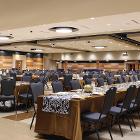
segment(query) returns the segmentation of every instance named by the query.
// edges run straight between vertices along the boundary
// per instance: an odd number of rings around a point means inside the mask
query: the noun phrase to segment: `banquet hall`
[[[0,92],[0,140],[22,140],[94,140],[118,140],[122,139],[126,140],[139,139],[140,135],[140,5],[140,0],[119,0],[115,1],[111,0],[58,0],[0,0]]]

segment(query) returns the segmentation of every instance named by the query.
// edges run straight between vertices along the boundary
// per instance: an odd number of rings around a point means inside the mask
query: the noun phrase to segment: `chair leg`
[[[26,111],[28,114],[28,109],[29,99],[27,99],[26,104]]]
[[[114,119],[113,115],[112,117],[111,115],[111,129],[113,127]]]
[[[16,99],[14,100],[14,104],[16,115],[17,118],[17,108]]]
[[[120,119],[118,118],[117,117],[117,121],[120,131],[122,138],[123,136],[123,134],[120,123]]]
[[[138,116],[140,120],[140,111],[139,110],[137,111],[138,115]]]
[[[130,121],[128,115],[126,115],[126,120],[127,118],[128,124],[129,126],[131,131],[133,131]]]
[[[112,134],[111,131],[110,126],[108,126],[108,131],[110,135],[111,140],[113,140]]]
[[[97,135],[98,140],[100,140],[98,128],[95,126],[95,130]],[[96,124],[95,123],[95,125],[96,125]]]
[[[136,126],[133,118],[130,114],[130,117],[132,121],[134,127],[136,130]]]
[[[31,130],[34,120],[35,116],[36,116],[36,112],[35,111],[31,122],[30,129]]]

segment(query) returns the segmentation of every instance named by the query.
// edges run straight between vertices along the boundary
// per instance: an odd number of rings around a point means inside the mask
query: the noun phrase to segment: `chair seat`
[[[15,98],[15,96],[13,95],[8,96],[2,95],[0,95],[0,100],[5,101],[10,100],[14,100]]]
[[[123,103],[120,103],[116,105],[119,107],[122,107],[123,105]]]
[[[102,116],[101,113],[95,112],[97,113],[90,112],[88,113],[83,113],[82,115],[82,119],[89,122],[93,122],[98,121],[101,114],[101,117],[100,120],[105,118],[107,116],[104,114],[102,114]]]
[[[110,113],[110,114],[115,115],[119,114],[120,112],[121,114],[121,107],[113,106],[112,108],[111,106]],[[127,110],[123,108],[122,111],[122,113],[125,113]]]
[[[18,96],[21,98],[32,98],[32,94],[24,93],[23,93]]]

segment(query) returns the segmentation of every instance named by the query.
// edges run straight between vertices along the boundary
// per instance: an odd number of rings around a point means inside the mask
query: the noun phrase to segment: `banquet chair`
[[[99,129],[97,125],[101,124],[101,125],[105,122],[106,122],[106,126],[108,129],[111,139],[112,140],[113,140],[110,128],[110,124],[107,119],[109,115],[110,108],[111,108],[113,104],[115,99],[116,91],[117,90],[116,87],[111,87],[106,93],[104,99],[103,108],[102,106],[102,111],[100,112],[86,112],[81,114],[81,115],[83,122],[88,123],[90,126],[92,123],[95,127],[95,131],[97,134],[98,140],[100,139],[99,136]]]
[[[124,75],[122,76],[123,82],[127,83],[129,80],[130,79],[126,76]]]
[[[32,127],[32,125],[34,121],[34,119],[36,115],[36,107],[35,107],[37,103],[37,97],[44,94],[44,87],[43,83],[39,82],[37,83],[31,83],[31,90],[33,97],[33,101],[34,105],[33,103],[34,111],[34,112],[30,126],[30,130]]]
[[[11,74],[10,72],[10,77],[12,77],[16,82],[16,74],[17,73],[13,72]]]
[[[17,115],[16,101],[16,96],[14,95],[15,87],[16,84],[14,79],[4,79],[2,80],[1,81],[1,90],[0,101],[4,103],[5,105],[5,102],[10,100],[13,101],[14,105],[14,109],[15,109]]]
[[[49,90],[49,87],[47,83],[48,83],[48,77],[46,76],[41,76],[39,77],[40,81],[41,82],[45,85],[44,86],[46,85]]]
[[[72,80],[70,81],[71,87],[72,90],[81,89],[81,86],[79,80]]]
[[[129,78],[129,82],[134,82],[134,81],[132,74]]]
[[[137,112],[138,114],[139,120],[140,118],[140,85],[137,90],[137,93],[135,99],[133,100],[132,101],[130,106],[132,110],[132,112]]]
[[[112,85],[114,81],[111,77],[107,77],[107,81],[108,85]]]
[[[71,88],[70,82],[72,79],[72,74],[65,74],[64,77],[64,86],[65,90],[70,90]]]
[[[129,117],[130,117],[128,113],[128,110],[129,112],[131,102],[132,102],[134,92],[133,94],[134,89],[135,91],[136,86],[132,85],[127,89],[127,90],[126,94],[123,100],[123,103],[120,103],[123,105],[119,106],[121,105],[117,105],[112,107],[111,106],[110,113],[112,117],[112,125],[113,127],[113,123],[115,120],[118,124],[122,138],[123,136],[123,134],[120,122],[120,118],[121,120],[123,116],[124,117],[127,119],[129,127],[130,127],[131,131],[133,131],[132,128]]]
[[[117,83],[123,83],[123,80],[121,76],[118,76],[117,79]]]
[[[22,81],[27,82],[31,82],[32,80],[32,76],[24,75],[23,74]]]
[[[29,86],[22,84],[21,83],[20,88],[18,95],[17,106],[20,100],[20,103],[25,103],[26,107],[26,110],[28,114],[28,109],[30,101],[32,104],[33,99],[32,101],[33,97],[30,90],[30,86]]]
[[[97,78],[97,85],[98,87],[103,86],[104,86],[104,79],[102,78]]]
[[[138,76],[136,75],[133,76],[134,81],[139,81],[138,78]]]
[[[54,81],[51,83],[52,87],[54,93],[61,92],[65,91],[63,89],[63,85],[61,81]]]
[[[59,75],[55,73],[53,73],[51,79],[52,77],[52,81],[57,81],[59,77]]]
[[[88,85],[86,84],[91,85],[92,83],[92,79],[91,78],[87,78],[86,80],[85,78],[85,85]]]

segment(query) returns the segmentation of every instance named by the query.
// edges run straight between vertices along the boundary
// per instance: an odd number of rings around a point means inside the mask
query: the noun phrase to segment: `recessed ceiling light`
[[[93,20],[96,18],[92,17],[89,19]]]
[[[121,31],[124,29],[119,29]]]
[[[77,31],[78,31],[78,29],[73,27],[54,27],[49,29],[50,31],[54,31],[58,33],[71,33]]]
[[[0,36],[0,41],[6,41],[12,38],[11,36]]]
[[[111,26],[111,24],[107,24],[107,26]]]
[[[128,56],[128,53],[126,52],[121,53],[124,55],[122,56]]]
[[[37,52],[42,52],[44,50],[40,49],[33,48],[30,50]]]
[[[40,49],[36,49],[35,51],[38,52],[42,52],[44,50]]]
[[[127,61],[126,59],[125,62]]]
[[[104,46],[96,46],[93,48],[100,49],[104,49],[106,47]]]

